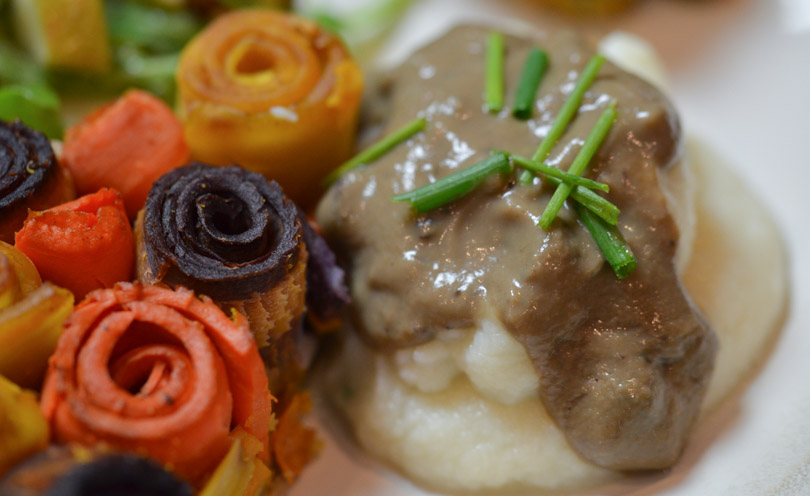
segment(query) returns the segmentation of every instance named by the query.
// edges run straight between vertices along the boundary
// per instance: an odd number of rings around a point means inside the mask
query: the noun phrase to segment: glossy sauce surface
[[[603,109],[615,98],[620,115],[586,175],[611,185],[607,198],[621,208],[620,228],[638,258],[638,269],[629,279],[618,280],[573,212],[564,207],[548,233],[535,224],[554,189],[538,180],[531,186],[516,185],[513,177],[491,177],[464,199],[422,216],[413,216],[407,205],[392,203],[389,197],[429,183],[479,161],[498,149],[531,157],[592,53],[570,33],[539,34],[534,42],[507,36],[506,108],[498,117],[482,109],[486,29],[462,26],[416,54],[389,75],[386,133],[419,115],[428,119],[428,129],[368,167],[346,174],[320,203],[317,220],[351,274],[354,324],[374,347],[385,350],[426,342],[445,330],[472,328],[484,317],[496,318],[525,348],[540,378],[540,398],[575,450],[596,465],[621,470],[668,467],[681,452],[708,382],[716,348],[715,339],[683,291],[673,263],[679,235],[658,180],[658,170],[676,165],[681,140],[677,116],[663,97],[650,86],[606,63],[585,98],[578,114],[546,162],[567,169]],[[550,66],[539,91],[533,118],[526,122],[511,118],[509,106],[526,56],[535,43],[550,54]]]

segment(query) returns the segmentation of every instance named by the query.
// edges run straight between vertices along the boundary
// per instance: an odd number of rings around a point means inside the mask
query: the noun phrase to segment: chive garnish
[[[548,64],[548,57],[545,51],[535,47],[529,54],[524,65],[515,98],[513,113],[514,117],[525,120],[531,117],[536,94],[541,80],[546,71]]]
[[[532,158],[534,161],[544,161],[565,130],[580,106],[583,96],[595,79],[599,71],[605,60],[604,56],[596,54],[592,57],[583,71],[573,90],[564,103],[554,122],[548,133],[541,142]],[[520,182],[526,184],[531,182],[532,173],[528,171],[524,171],[520,178]]]
[[[571,191],[570,197],[580,204],[585,207],[611,225],[617,225],[620,211],[618,207],[606,199],[600,196],[591,190],[580,186],[578,186]],[[553,177],[546,177],[547,181],[557,186],[564,183],[560,180]]]
[[[608,225],[590,211],[582,206],[575,203],[574,207],[581,221],[589,231],[603,255],[612,268],[619,279],[623,279],[630,275],[636,267],[637,261],[632,251],[616,227]]]
[[[566,182],[576,185],[569,196],[611,225],[617,225],[620,210],[614,204],[597,194],[589,188],[597,189],[609,193],[609,185],[570,174],[549,165],[537,162],[518,156],[506,153],[514,162],[535,172],[545,174],[547,181],[556,186]]]
[[[485,178],[494,172],[510,172],[511,168],[508,158],[504,153],[497,153],[471,166],[451,174],[432,183],[409,192],[391,197],[392,201],[410,201],[411,205],[415,211],[420,213],[428,211],[458,199],[473,189]]]
[[[607,135],[617,115],[615,102],[614,100],[602,114],[569,168],[568,173],[580,176],[584,171]],[[555,217],[572,190],[572,186],[563,182],[557,188],[542,214],[538,223],[543,229],[548,230]]]
[[[360,165],[368,164],[376,160],[400,143],[406,140],[415,134],[424,130],[426,126],[426,122],[425,118],[417,118],[365,149],[365,150],[343,164],[329,174],[323,181],[324,186],[329,186],[341,176],[348,171]]]
[[[513,162],[529,170],[559,179],[566,183],[576,185],[582,186],[586,188],[595,189],[608,193],[610,188],[607,184],[595,181],[576,175],[565,172],[555,167],[539,162],[533,161],[522,156],[510,155]]]
[[[499,112],[503,107],[504,95],[504,39],[502,34],[495,32],[490,32],[488,36],[486,58],[486,105],[489,112]]]

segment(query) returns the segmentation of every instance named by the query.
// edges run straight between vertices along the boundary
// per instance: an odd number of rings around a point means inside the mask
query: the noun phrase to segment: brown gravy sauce
[[[539,90],[532,120],[514,120],[507,109],[496,117],[482,109],[486,28],[460,27],[416,53],[387,77],[386,134],[418,116],[426,116],[429,128],[367,167],[346,174],[322,199],[316,218],[350,275],[353,304],[350,311],[354,325],[374,348],[385,351],[424,343],[448,329],[473,328],[483,317],[495,317],[524,346],[540,379],[540,398],[577,453],[598,466],[619,470],[655,469],[672,465],[682,451],[708,384],[716,350],[716,339],[683,290],[673,262],[679,235],[658,180],[658,171],[677,165],[681,145],[680,126],[674,110],[658,90],[606,62],[587,94],[577,116],[546,161],[566,170],[604,108],[615,98],[619,117],[585,175],[611,185],[607,198],[621,208],[620,229],[636,255],[639,266],[628,279],[618,280],[573,212],[564,207],[549,233],[535,225],[554,189],[537,178],[533,186],[516,185],[514,177],[491,177],[472,193],[448,206],[416,217],[406,204],[392,202],[389,197],[424,185],[485,158],[496,148],[531,157],[592,54],[571,32],[537,33],[536,41],[507,36],[506,102],[511,103],[526,54],[537,43],[550,54],[550,65]]]

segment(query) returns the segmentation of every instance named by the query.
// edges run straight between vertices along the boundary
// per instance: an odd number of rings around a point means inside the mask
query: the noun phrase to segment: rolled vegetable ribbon
[[[95,111],[67,131],[63,149],[63,162],[71,171],[78,193],[83,195],[97,191],[104,187],[114,188],[121,193],[131,220],[143,206],[152,183],[169,170],[187,163],[189,156],[189,150],[184,138],[182,125],[167,105],[157,98],[143,91],[131,90],[114,102]]]
[[[62,323],[72,312],[74,299],[71,292],[49,283],[42,284],[38,273],[32,262],[20,251],[11,245],[0,241],[0,351],[0,374],[18,384],[28,388],[39,389],[47,366],[48,358],[52,354],[62,330]]]
[[[17,385],[0,375],[0,476],[6,472],[18,462],[28,456],[45,448],[48,442],[48,426],[39,409],[35,394],[21,389]]]
[[[193,490],[189,484],[179,479],[154,461],[132,454],[112,453],[105,449],[93,450],[76,445],[68,446],[53,446],[26,459],[0,480],[0,493],[4,496],[74,496],[127,494],[132,495],[167,496],[193,496]]]
[[[17,302],[40,286],[42,282],[39,274],[35,266],[25,254],[10,244],[0,241],[0,311]]]
[[[235,311],[230,319],[210,299],[183,288],[174,290],[123,282],[112,289],[94,291],[79,305],[66,323],[65,331],[51,360],[42,396],[42,409],[57,442],[76,442],[86,445],[105,443],[117,449],[145,454],[169,466],[180,476],[198,485],[214,469],[229,449],[231,428],[240,427],[261,442],[260,460],[269,460],[268,434],[271,418],[271,397],[261,359],[244,317]]]
[[[279,182],[288,196],[303,206],[312,204],[321,193],[320,180],[352,155],[363,83],[360,68],[350,57],[341,41],[311,21],[278,11],[250,9],[235,11],[221,16],[188,44],[181,56],[177,77],[179,96],[178,107],[193,158],[216,165],[239,164]]]
[[[117,282],[130,280],[134,267],[134,241],[132,232],[120,194],[113,189],[103,189],[42,212],[31,212],[23,227],[15,236],[15,245],[31,259],[43,277],[72,291],[79,301],[90,291],[105,287],[111,287]]]
[[[195,163],[173,170],[155,182],[142,212],[136,221],[137,269],[139,281],[150,284],[161,283],[171,287],[182,285],[213,298],[224,310],[235,308],[247,316],[260,348],[290,330],[303,313],[305,303],[307,254],[295,205],[285,197],[277,183],[268,181],[260,175],[238,167],[216,167]]]
[[[69,200],[75,197],[72,180],[68,172],[59,165],[48,140],[43,134],[17,122],[11,124],[0,120],[0,241],[13,242],[14,232],[21,228],[29,210],[43,210],[55,205]]]

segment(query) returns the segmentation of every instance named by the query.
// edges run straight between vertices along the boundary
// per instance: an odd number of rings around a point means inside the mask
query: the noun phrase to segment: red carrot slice
[[[183,127],[170,108],[157,98],[141,90],[133,90],[124,94],[119,100],[98,110],[67,131],[63,148],[63,163],[71,170],[78,193],[85,194],[95,191],[102,187],[113,187],[122,193],[128,214],[131,220],[143,206],[152,183],[166,172],[187,162],[189,157],[189,150],[183,134]]]
[[[102,189],[97,192],[41,212],[30,212],[23,228],[15,234],[15,246],[30,258],[44,280],[49,280],[72,291],[78,301],[91,290],[112,286],[117,282],[130,280],[134,267],[134,239],[121,197],[116,190]]]
[[[69,319],[56,351],[52,357],[41,400],[42,409],[57,442],[77,442],[89,445],[105,443],[117,449],[145,453],[171,467],[179,475],[198,485],[216,466],[231,446],[230,431],[241,428],[261,443],[259,458],[266,461],[269,456],[268,437],[271,415],[271,398],[262,360],[245,319],[237,313],[232,320],[210,300],[183,288],[175,290],[123,282],[112,289],[94,291],[77,307]]]

